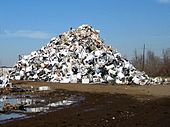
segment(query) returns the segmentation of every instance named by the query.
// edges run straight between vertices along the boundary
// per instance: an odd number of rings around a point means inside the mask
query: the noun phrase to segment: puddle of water
[[[46,100],[36,98],[32,98],[29,96],[0,96],[0,108],[3,107],[4,104],[7,103],[21,105],[28,106],[32,105],[36,105],[37,102],[42,103],[46,102],[44,101]]]
[[[75,103],[75,101],[67,100],[61,100],[63,101],[59,101],[54,103],[50,103],[46,106],[51,107],[53,107],[66,106],[70,105],[74,103]]]
[[[9,96],[4,96],[0,97],[0,109],[2,112],[2,107],[3,107],[5,103],[16,104],[17,103],[17,99],[12,98]]]
[[[18,98],[17,101],[16,105],[17,104],[26,106],[35,105],[38,103],[44,103],[45,101],[46,100],[42,100],[34,98],[35,99],[31,98]]]
[[[18,118],[25,118],[27,117],[27,113],[44,113],[56,110],[62,109],[66,106],[69,106],[73,104],[77,104],[81,101],[85,99],[83,96],[71,95],[69,96],[71,97],[66,97],[64,98],[66,99],[55,102],[48,103],[47,104],[48,100],[44,100],[39,98],[36,98],[28,96],[23,97],[23,94],[22,96],[16,95],[18,96],[0,96],[0,111],[2,111],[2,109],[5,103],[9,103],[15,105],[22,105],[26,106],[25,109],[26,110],[18,110],[10,112],[4,114],[0,114],[0,124],[3,124],[5,120],[6,121],[7,121],[11,119],[14,120]],[[40,103],[41,105],[42,106],[38,105]],[[37,103],[38,101],[38,104]]]
[[[93,108],[88,108],[90,109],[86,109],[83,111],[88,112],[95,111],[97,109]]]
[[[46,112],[49,110],[49,107],[36,107],[34,108],[26,108],[26,111],[25,112],[29,113],[33,113]]]
[[[9,96],[1,96],[0,99],[0,104],[1,104],[8,101],[9,102],[14,104],[15,102],[16,104],[16,99],[14,99]]]
[[[46,112],[49,112],[51,108],[63,109],[65,105],[66,106],[69,106],[76,103],[81,102],[79,101],[84,100],[84,97],[80,97],[82,96],[75,98],[76,97],[72,97],[65,99],[64,100],[51,103],[48,104],[43,107],[28,108],[27,107],[25,112],[30,113]]]
[[[19,118],[27,116],[24,114],[15,113],[11,113],[9,114],[0,114],[0,121],[6,120]]]

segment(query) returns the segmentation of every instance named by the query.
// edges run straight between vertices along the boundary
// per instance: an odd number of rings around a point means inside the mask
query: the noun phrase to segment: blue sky
[[[155,51],[159,56],[163,48],[170,48],[170,0],[83,0],[15,0],[0,0],[0,65],[5,65],[10,66],[14,65],[16,61],[19,54],[28,54],[32,51],[40,49],[43,45],[47,44],[50,38],[66,31],[71,27],[76,28],[83,24],[90,24],[95,28],[101,30],[101,37],[105,40],[106,44],[111,45],[118,50],[121,54],[126,56],[129,60],[133,55],[135,48],[141,53],[144,42],[146,44],[146,48]]]

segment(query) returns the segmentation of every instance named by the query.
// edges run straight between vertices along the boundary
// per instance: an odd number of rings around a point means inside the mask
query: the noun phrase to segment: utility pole
[[[145,67],[145,45],[144,43],[143,52],[143,59],[142,63],[143,61],[142,66],[142,71],[144,71]]]

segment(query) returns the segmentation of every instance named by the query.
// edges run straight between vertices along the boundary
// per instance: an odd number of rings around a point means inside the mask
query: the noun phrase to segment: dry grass
[[[27,86],[39,87],[40,86],[49,86],[53,89],[63,89],[71,91],[87,92],[92,93],[105,93],[116,94],[114,93],[122,94],[126,94],[136,96],[146,96],[161,97],[165,97],[170,96],[170,85],[154,85],[150,86],[144,85],[146,86],[130,85],[120,85],[102,84],[63,84],[57,83],[41,82],[23,81],[12,81],[14,84],[22,86],[22,85]]]

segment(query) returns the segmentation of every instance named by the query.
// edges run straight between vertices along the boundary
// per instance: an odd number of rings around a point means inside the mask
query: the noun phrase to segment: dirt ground
[[[22,86],[32,86],[36,87],[41,86],[50,86],[54,90],[58,90],[63,89],[65,93],[69,92],[80,95],[84,96],[85,100],[75,105],[62,109],[33,117],[26,119],[13,121],[5,124],[1,124],[0,126],[5,127],[96,127],[142,127],[169,127],[170,123],[170,85],[161,86],[163,85],[155,86],[138,86],[116,85],[100,85],[92,84],[88,85],[80,84],[63,84],[40,82],[21,82],[23,81],[17,82],[13,81],[13,83]]]

